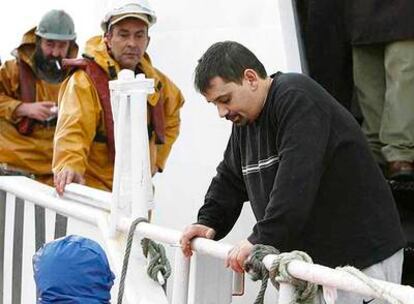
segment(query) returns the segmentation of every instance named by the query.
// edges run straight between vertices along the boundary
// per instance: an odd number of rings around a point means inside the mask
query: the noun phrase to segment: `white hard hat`
[[[126,18],[131,18],[129,17],[137,18],[145,22],[149,27],[156,23],[156,17],[155,13],[150,6],[147,0],[115,0],[112,4],[110,9],[103,19],[101,23],[101,27],[106,33],[110,26]]]

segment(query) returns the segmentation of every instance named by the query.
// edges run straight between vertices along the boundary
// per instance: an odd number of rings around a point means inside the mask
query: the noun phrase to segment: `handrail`
[[[0,177],[0,188],[9,193],[11,193],[24,200],[35,203],[37,205],[54,211],[60,214],[74,218],[94,225],[98,225],[98,221],[100,217],[108,216],[108,212],[102,210],[85,204],[80,202],[70,201],[70,204],[65,204],[65,202],[69,202],[67,199],[59,197],[53,188],[39,183],[29,178],[18,176],[8,176],[6,177]]]
[[[65,215],[99,226],[99,219],[108,215],[107,211],[95,207],[91,205],[85,205],[83,201],[87,196],[85,195],[81,202],[74,201],[58,197],[53,188],[39,183],[28,178],[19,176],[13,177],[0,177],[0,188],[21,198],[30,202],[34,202],[35,204]],[[174,247],[179,246],[179,240],[181,236],[180,231],[147,223],[140,223],[137,227],[136,234],[156,240],[173,246]],[[221,259],[225,259],[229,250],[234,246],[202,238],[198,238],[193,241],[193,247],[197,252]],[[127,233],[132,222],[130,218],[122,217],[117,228],[121,231]],[[36,192],[27,189],[38,189]],[[101,203],[106,205],[106,202]],[[76,203],[76,208],[73,207]]]
[[[63,197],[65,199],[83,203],[83,204],[87,205],[107,211],[111,210],[112,193],[105,191],[96,189],[78,184],[72,183],[67,185],[64,192]]]
[[[367,285],[351,274],[344,271],[334,269],[324,266],[315,264],[311,264],[301,261],[291,261],[288,266],[288,272],[296,278],[314,283],[320,285],[357,293],[366,296],[380,299],[384,299],[383,295],[378,294]],[[137,226],[137,233],[141,235],[170,245],[174,247],[179,246],[179,240],[181,236],[180,231],[162,227],[157,225],[146,223],[142,223]],[[203,238],[197,238],[192,241],[192,249],[196,252],[225,260],[229,251],[233,246],[228,244]],[[384,281],[373,279],[372,280],[391,295],[407,304],[414,303],[414,288]],[[269,255],[264,258],[263,262],[269,271],[276,256],[274,255]],[[125,232],[129,226],[128,221],[121,221],[120,228]]]
[[[73,201],[58,197],[53,188],[41,184],[25,177],[0,177],[0,188],[20,198],[56,212],[97,226],[104,230],[102,219],[108,218],[109,214],[105,207],[98,208],[82,201],[88,199],[87,195],[81,195],[81,202]],[[306,263],[302,261],[293,261],[288,264],[288,272],[296,278],[317,284],[352,292],[371,297],[383,299],[382,295],[378,294],[364,283],[351,274],[341,270],[337,270],[319,265]],[[173,247],[179,247],[179,241],[181,237],[181,232],[177,230],[163,227],[153,224],[143,222],[138,225],[135,232],[138,237],[146,237],[169,245]],[[203,238],[197,238],[192,241],[192,248],[196,252],[225,260],[232,245]],[[414,303],[414,288],[374,279],[371,279],[389,294],[407,304]],[[127,233],[131,224],[132,220],[123,216],[119,221],[117,227],[118,231]],[[267,269],[271,268],[273,262],[277,255],[267,255],[263,261]],[[287,295],[292,294],[293,288],[285,284],[281,284],[281,294]],[[105,206],[108,202],[102,202]]]
[[[173,247],[179,247],[179,242],[182,232],[178,230],[167,228],[153,224],[147,223],[141,223],[137,226],[136,233],[145,237],[150,238],[156,241],[171,245]],[[192,242],[192,248],[198,253],[207,255],[224,260],[227,256],[227,254],[232,247],[233,249],[233,245],[228,244],[207,239],[203,238],[195,238]],[[120,225],[117,227],[122,231],[128,231],[128,227],[130,226],[130,221],[125,219],[120,220]]]

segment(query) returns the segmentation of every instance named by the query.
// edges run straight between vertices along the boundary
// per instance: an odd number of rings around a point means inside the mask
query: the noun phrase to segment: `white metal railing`
[[[107,233],[109,225],[109,214],[107,210],[107,202],[102,201],[100,206],[93,205],[57,197],[52,188],[23,177],[0,177],[0,189],[21,199],[56,212],[95,226],[101,231],[104,241],[104,246],[111,262],[114,272],[119,273],[122,262],[124,240],[110,237]],[[148,223],[141,223],[137,226],[136,233],[137,238],[147,237],[155,241],[161,242],[176,248],[172,299],[171,304],[183,304],[188,303],[188,298],[190,281],[190,259],[183,256],[179,247],[180,231],[171,229]],[[310,264],[300,261],[291,261],[288,266],[288,272],[296,278],[324,286],[335,288],[368,296],[372,298],[385,299],[382,295],[378,294],[364,283],[352,275],[343,271],[333,269],[320,265]],[[224,260],[232,245],[201,238],[197,238],[192,243],[195,252]],[[148,292],[155,298],[160,295],[161,289],[156,290],[148,281],[143,279],[144,268],[143,273],[139,274],[128,273],[128,276],[132,275],[126,287],[126,303],[137,303],[137,298],[143,297],[137,295],[135,286],[143,286],[143,282],[147,281],[147,285],[141,292]],[[391,295],[405,304],[414,303],[414,288],[377,280],[373,281]],[[280,286],[279,299],[279,304],[292,303],[294,287],[283,282]],[[125,236],[128,232],[131,222],[129,218],[121,217],[116,230]],[[267,255],[263,261],[269,270],[274,260],[275,255]],[[86,187],[77,185],[75,193],[70,192],[71,185],[67,190],[68,196],[76,198],[78,190]],[[154,303],[167,303],[165,299]],[[92,191],[91,193],[102,195],[103,193]],[[88,199],[84,194],[81,200]],[[90,200],[96,202],[96,197]]]
[[[88,226],[94,227],[93,235],[86,235],[99,241],[104,247],[110,261],[112,269],[119,279],[121,271],[125,244],[125,236],[127,233],[129,222],[126,218],[121,221],[123,224],[118,227],[119,234],[114,238],[109,232],[109,217],[110,213],[107,210],[107,203],[102,202],[102,206],[94,206],[73,200],[69,200],[65,197],[61,198],[56,195],[54,189],[24,177],[0,177],[0,189],[8,194],[6,201],[0,203],[5,204],[7,208],[11,209],[16,202],[15,198],[24,201],[25,205],[32,204],[68,217],[69,219],[68,231],[71,232],[70,224],[72,220],[77,220],[75,225],[85,227],[77,230],[77,234],[83,235],[83,231]],[[140,252],[136,250],[134,257],[130,262],[130,270],[128,273],[128,280],[126,284],[124,303],[136,303],[143,298],[144,294],[136,288],[137,284],[146,293],[150,294],[155,303],[167,303],[167,299],[161,287],[146,276],[145,268],[146,264],[146,260]],[[18,255],[23,256],[24,264],[29,266],[23,272],[29,274],[29,276],[21,279],[25,286],[31,286],[35,283],[32,280],[30,261],[34,253],[34,248],[26,254],[16,253]],[[68,196],[76,197],[76,194],[70,192],[71,185],[67,189]],[[23,243],[29,242],[28,235],[24,235]],[[16,276],[12,273],[5,273],[3,277]],[[9,299],[10,295],[6,295],[3,299]],[[6,252],[11,249],[0,248]],[[114,289],[113,295],[116,295],[116,290]],[[10,230],[14,230],[12,224]],[[88,187],[80,186],[83,189]],[[9,234],[6,233],[6,240]],[[92,201],[97,199],[95,196]]]
[[[319,285],[355,293],[373,298],[384,300],[388,299],[383,294],[379,294],[359,279],[353,275],[344,271],[334,269],[324,266],[315,264],[311,264],[301,261],[291,261],[288,266],[288,271],[293,277]],[[174,295],[172,303],[187,303],[188,283],[189,259],[183,256],[180,250],[177,250],[175,262],[176,279],[174,282]],[[182,232],[146,223],[142,223],[137,228],[137,233],[149,238],[177,247]],[[215,257],[225,261],[228,251],[234,246],[202,238],[196,238],[192,243],[192,248],[196,252]],[[414,303],[414,288],[380,280],[372,279],[384,292],[405,304],[410,304]],[[290,304],[294,298],[294,286],[282,282],[280,286],[278,304]],[[269,255],[264,258],[263,263],[269,271],[277,256],[273,255]],[[119,227],[124,231],[129,225],[125,222]]]
[[[377,299],[388,300],[384,294],[388,294],[397,300],[404,304],[410,304],[414,303],[414,288],[371,278],[372,281],[382,289],[384,293],[380,294],[358,278],[351,274],[345,271],[333,269],[325,266],[315,264],[311,264],[301,261],[293,261],[288,264],[288,270],[289,274],[296,278],[326,287],[333,288],[355,293]],[[179,249],[176,254],[175,264],[176,279],[174,282],[174,289],[173,304],[183,303],[187,303],[188,283],[189,259],[184,257]],[[148,238],[178,247],[179,240],[181,232],[146,223],[142,223],[137,228],[138,233]],[[197,238],[192,243],[193,251],[225,260],[229,251],[234,246],[202,238]],[[295,298],[294,294],[295,290],[293,286],[285,282],[281,282],[280,287],[278,304],[290,304]],[[277,256],[273,255],[269,255],[264,258],[263,263],[269,271]],[[123,231],[128,225],[124,223],[120,227]]]
[[[124,251],[125,238],[119,236],[127,236],[132,219],[125,217],[120,217],[117,225],[118,237],[114,238],[109,232],[109,202],[105,200],[106,193],[99,190],[95,190],[81,185],[68,185],[64,197],[58,197],[53,188],[24,177],[0,177],[0,189],[8,194],[25,201],[66,216],[97,228],[114,272],[119,275],[121,270]],[[183,256],[179,247],[180,231],[166,228],[147,223],[140,223],[136,230],[136,239],[146,237],[171,246],[176,250],[172,299],[172,304],[181,304],[188,303],[190,268],[190,259]],[[137,299],[143,297],[138,295],[136,286],[140,286],[140,293],[149,293],[151,297],[156,298],[164,294],[161,288],[155,288],[148,277],[145,281],[142,277],[147,274],[141,264],[142,273],[138,274],[130,271],[128,273],[129,280],[125,289],[125,303],[137,303]],[[232,246],[205,239],[195,239],[194,244],[195,250],[199,253],[222,259],[223,260]],[[152,303],[167,303],[160,300],[158,302],[153,299]],[[140,256],[141,262],[145,260]],[[99,202],[103,197],[104,201]]]

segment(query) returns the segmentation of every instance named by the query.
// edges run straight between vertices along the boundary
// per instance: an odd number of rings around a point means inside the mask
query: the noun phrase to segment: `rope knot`
[[[253,248],[251,253],[245,264],[245,269],[251,276],[253,281],[261,280],[262,282],[261,288],[254,304],[264,304],[264,295],[267,287],[267,283],[269,278],[274,286],[279,290],[279,282],[286,282],[295,286],[295,303],[301,304],[312,303],[317,291],[317,285],[294,278],[288,272],[287,267],[290,262],[294,260],[301,260],[309,263],[313,263],[311,258],[306,253],[299,251],[294,251],[280,254],[278,250],[271,246],[261,245],[255,245]],[[272,265],[270,271],[267,271],[263,263],[263,258],[270,254],[278,254]]]
[[[150,261],[147,270],[148,275],[155,281],[158,282],[157,274],[159,270],[160,271],[165,281],[166,282],[171,273],[171,267],[169,262],[166,256],[165,249],[161,244],[158,244],[151,240],[146,238],[141,241],[141,244],[145,257],[150,257]],[[131,223],[130,228],[128,234],[123,263],[119,287],[117,304],[122,304],[125,285],[125,281],[128,268],[129,261],[134,235],[137,225],[143,222],[148,222],[147,218],[137,218]]]
[[[157,275],[160,271],[162,275],[166,282],[171,274],[171,268],[170,263],[166,255],[166,252],[164,246],[144,237],[141,242],[142,247],[144,256],[150,259],[149,264],[147,269],[147,273],[153,280],[157,282]]]

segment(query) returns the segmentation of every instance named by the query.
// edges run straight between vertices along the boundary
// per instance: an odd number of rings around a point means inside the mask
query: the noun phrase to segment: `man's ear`
[[[244,80],[248,82],[248,83],[253,89],[257,89],[258,85],[258,80],[259,78],[257,72],[252,69],[246,69],[243,74]]]
[[[108,47],[109,49],[111,45],[110,44],[110,40],[112,33],[108,32],[106,32],[103,37],[104,42]]]

